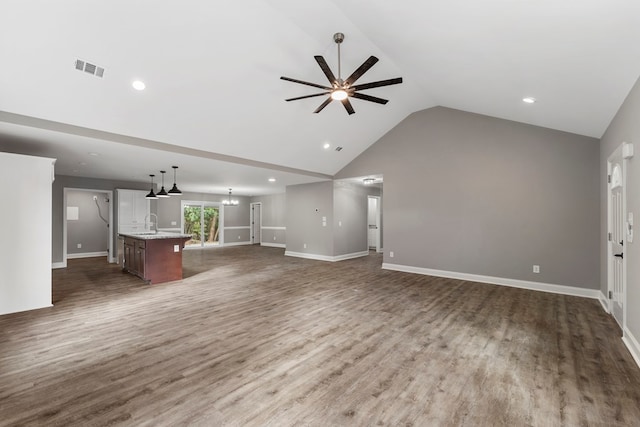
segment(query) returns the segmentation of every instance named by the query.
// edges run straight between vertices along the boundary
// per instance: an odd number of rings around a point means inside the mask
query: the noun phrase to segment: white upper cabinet
[[[150,220],[147,216],[150,214],[150,201],[145,198],[147,192],[142,190],[133,190],[117,189],[118,207],[118,233],[125,233],[145,230],[145,217]]]

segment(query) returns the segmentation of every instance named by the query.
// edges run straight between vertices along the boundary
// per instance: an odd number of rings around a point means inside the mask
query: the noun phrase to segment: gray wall
[[[115,199],[115,189],[117,188],[149,190],[148,183],[139,182],[115,181],[57,175],[53,183],[52,196],[52,263],[59,263],[63,261],[63,228],[64,218],[63,213],[65,208],[64,203],[64,188],[89,189],[113,191]],[[113,238],[115,251],[117,242],[116,227],[111,227]],[[117,224],[117,208],[114,214],[114,224]],[[113,200],[111,204],[117,207],[117,200]],[[153,212],[154,207],[152,203],[151,208]]]
[[[632,89],[602,138],[600,146],[600,210],[601,214],[600,231],[600,289],[606,296],[607,288],[607,256],[608,244],[605,238],[607,231],[607,187],[606,183],[607,165],[607,159],[616,148],[623,142],[634,143],[635,156],[627,161],[627,186],[626,190],[627,200],[627,212],[634,212],[634,243],[626,243],[625,256],[627,260],[627,328],[636,339],[640,339],[640,274],[640,252],[637,247],[637,242],[640,237],[640,169],[639,163],[640,148],[640,79]]]
[[[289,186],[286,189],[286,217],[287,235],[286,250],[291,252],[306,253],[325,256],[333,256],[333,181]],[[322,226],[322,217],[326,217],[326,226]],[[305,243],[307,247],[303,248]]]
[[[76,254],[102,252],[108,251],[109,245],[108,239],[109,227],[101,218],[100,213],[105,220],[109,221],[109,212],[111,208],[111,203],[106,201],[105,193],[86,191],[71,190],[67,192],[67,207],[78,207],[78,220],[67,220],[67,254]],[[81,248],[76,247],[81,244]],[[92,198],[96,197],[95,202]]]
[[[415,267],[596,289],[600,288],[599,235],[600,216],[598,195],[599,143],[596,139],[440,107],[413,113],[337,174],[335,178],[347,178],[382,172],[384,176],[384,262]],[[532,273],[533,264],[540,264],[541,274]],[[396,257],[390,258],[389,251],[394,251]]]
[[[334,215],[333,226],[334,242],[333,255],[336,256],[355,253],[359,252],[368,251],[368,223],[367,219],[368,209],[368,199],[369,189],[363,185],[358,185],[341,181],[334,181]]]
[[[251,198],[251,203],[261,203],[262,227],[264,227],[261,231],[261,238],[262,244],[267,244],[286,245],[286,229],[281,229],[286,226],[286,193],[261,196],[255,196]],[[276,227],[279,229],[274,229],[270,227]]]
[[[286,226],[285,218],[286,216],[286,193],[277,194],[264,196],[256,196],[251,198],[251,203],[255,203],[260,202],[262,211],[262,226],[282,227]]]

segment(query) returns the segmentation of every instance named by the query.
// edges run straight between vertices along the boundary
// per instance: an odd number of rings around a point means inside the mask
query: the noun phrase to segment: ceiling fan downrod
[[[343,83],[343,82],[341,78],[341,53],[340,46],[342,42],[343,42],[345,37],[343,33],[337,32],[339,33],[335,33],[333,37],[334,41],[337,45],[338,49],[338,81],[340,85],[341,87]]]

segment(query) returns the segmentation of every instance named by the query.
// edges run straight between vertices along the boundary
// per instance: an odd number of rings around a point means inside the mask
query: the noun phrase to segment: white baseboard
[[[107,251],[104,251],[100,252],[79,253],[73,254],[67,254],[67,259],[92,258],[90,257],[105,257],[109,254],[108,253]]]
[[[610,313],[609,306],[609,302],[605,294],[600,291],[598,298],[603,308],[606,313]]]
[[[23,307],[13,310],[5,312],[0,312],[0,316],[8,314],[11,314],[25,312],[34,310],[38,310],[40,309],[53,307],[53,304],[47,304],[42,306],[28,307]]]
[[[51,268],[54,269],[66,268],[67,267],[67,263],[65,262],[53,262]]]
[[[263,242],[259,245],[267,247],[286,248],[286,244],[276,243],[265,243]]]
[[[244,241],[240,242],[233,242],[225,243],[221,246],[227,247],[234,246],[248,245],[251,245],[251,242],[249,241]]]
[[[285,256],[295,257],[322,261],[335,262],[355,258],[366,256],[370,253],[365,251],[348,254],[333,256],[315,254],[307,253],[302,253],[289,251],[285,251]]]
[[[631,333],[627,328],[623,328],[623,335],[622,339],[624,343],[630,352],[638,367],[640,367],[640,344]]]
[[[505,286],[560,294],[590,298],[595,299],[599,299],[600,290],[587,289],[568,286],[504,278],[446,271],[424,268],[393,264],[383,263],[382,268],[384,269],[412,273],[463,280],[468,281],[486,283]]]

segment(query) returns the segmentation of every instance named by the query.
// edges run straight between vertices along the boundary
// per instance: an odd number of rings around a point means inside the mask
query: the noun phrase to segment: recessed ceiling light
[[[86,162],[79,162],[79,165],[84,166],[88,165],[87,164]]]
[[[95,157],[99,156],[99,154],[95,152],[89,152],[88,154],[91,156],[95,156]]]
[[[144,90],[146,87],[145,83],[139,80],[136,80],[132,82],[132,87],[137,90],[140,91]]]
[[[271,182],[276,182],[276,179],[274,178],[269,178],[268,181]]]
[[[532,97],[526,97],[522,99],[523,102],[531,104],[536,102],[536,99]]]
[[[323,146],[324,149],[328,149],[332,146],[328,143],[325,143]]]

